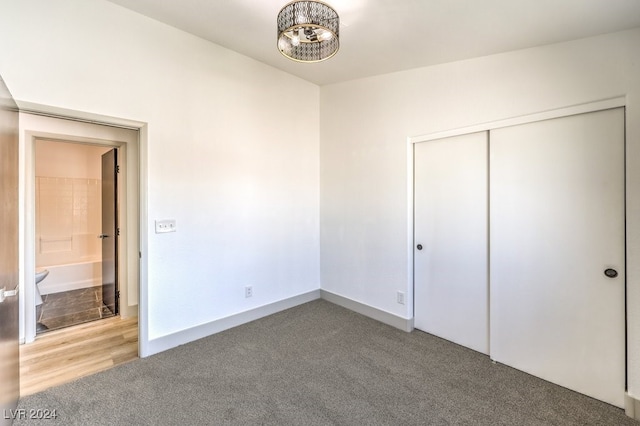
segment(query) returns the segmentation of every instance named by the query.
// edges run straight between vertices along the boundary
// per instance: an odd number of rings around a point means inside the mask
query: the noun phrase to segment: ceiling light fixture
[[[319,62],[330,58],[335,55],[339,48],[339,17],[335,10],[325,3],[317,1],[292,1],[283,7],[278,14],[277,20],[278,34],[278,49],[283,55],[292,60],[300,62]]]

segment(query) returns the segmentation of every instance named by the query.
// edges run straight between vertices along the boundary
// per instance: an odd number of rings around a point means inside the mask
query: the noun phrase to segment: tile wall
[[[48,266],[82,262],[99,259],[101,255],[101,241],[98,237],[101,232],[101,181],[97,179],[36,176],[36,266],[40,268]]]

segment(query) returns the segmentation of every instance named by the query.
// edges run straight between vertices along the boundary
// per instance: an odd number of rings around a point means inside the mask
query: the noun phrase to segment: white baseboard
[[[146,357],[220,332],[270,315],[321,298],[335,304],[404,331],[409,332],[413,330],[413,319],[402,318],[395,315],[327,291],[319,289],[263,306],[244,312],[181,331],[149,341],[139,356]]]
[[[370,306],[336,294],[324,290],[320,290],[321,298],[330,302],[338,305],[376,320],[404,331],[409,332],[414,329],[413,319],[406,319]]]
[[[138,316],[138,305],[130,306],[122,306],[122,302],[120,305],[120,310],[119,315],[124,319]]]
[[[234,315],[181,331],[149,341],[140,355],[142,357],[146,357],[220,332],[258,319],[320,298],[320,290],[316,290],[279,301]]]
[[[625,393],[625,413],[627,416],[640,421],[640,400],[635,398],[627,393]]]

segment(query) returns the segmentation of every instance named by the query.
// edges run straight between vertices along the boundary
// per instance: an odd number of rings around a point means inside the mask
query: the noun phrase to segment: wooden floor
[[[35,342],[20,345],[20,395],[25,396],[95,373],[138,358],[138,324],[137,317],[122,319],[118,316],[45,333],[36,337]]]

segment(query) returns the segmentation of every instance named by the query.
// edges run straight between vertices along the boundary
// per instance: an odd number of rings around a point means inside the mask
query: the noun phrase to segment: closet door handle
[[[420,244],[419,244],[415,247],[419,250],[422,250],[423,248],[424,247]]]
[[[614,269],[609,268],[604,271],[605,276],[609,277],[610,278],[614,278],[618,276],[618,272]]]
[[[106,234],[102,234],[97,237],[101,239],[107,238],[110,236]]]

